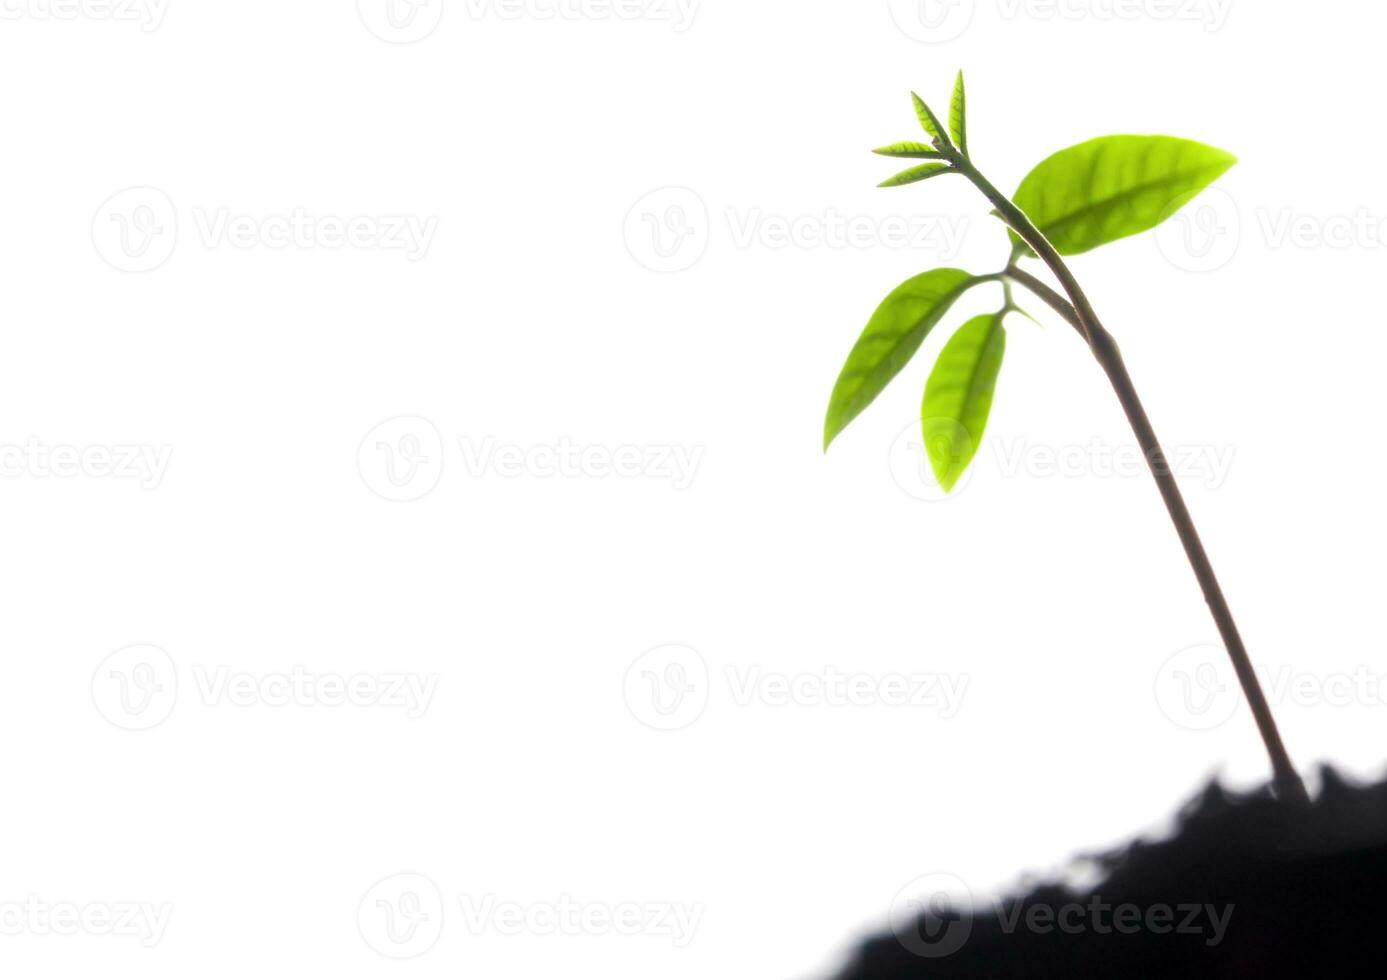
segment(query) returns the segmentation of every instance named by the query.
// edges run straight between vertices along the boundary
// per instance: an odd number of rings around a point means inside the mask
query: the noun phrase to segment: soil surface
[[[837,980],[893,980],[897,978],[1126,977],[1300,978],[1387,977],[1387,782],[1366,786],[1349,785],[1331,769],[1323,769],[1320,790],[1310,805],[1279,804],[1267,791],[1234,796],[1214,783],[1181,812],[1174,836],[1160,841],[1138,841],[1119,851],[1094,857],[1100,883],[1082,891],[1050,883],[998,902],[937,898],[918,914],[902,916],[890,933],[864,942]]]

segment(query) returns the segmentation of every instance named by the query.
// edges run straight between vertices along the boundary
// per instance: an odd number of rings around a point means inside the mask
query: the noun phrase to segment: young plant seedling
[[[1099,137],[1059,151],[1038,164],[1021,182],[1013,198],[1006,197],[977,169],[969,153],[963,75],[958,73],[952,94],[947,129],[920,96],[912,94],[915,112],[929,140],[894,143],[874,151],[885,156],[921,161],[880,184],[891,188],[949,174],[962,175],[978,189],[1008,228],[1013,249],[1004,269],[979,276],[956,268],[936,268],[911,278],[890,293],[878,307],[850,353],[833,390],[825,421],[824,450],[902,369],[959,297],[982,282],[1002,284],[1004,303],[995,313],[974,317],[959,327],[942,349],[926,385],[921,409],[922,435],[931,466],[943,490],[951,490],[971,461],[986,425],[1006,345],[1005,315],[1020,311],[1011,298],[1013,284],[1031,292],[1077,329],[1112,384],[1145,458],[1207,602],[1270,757],[1278,797],[1303,802],[1308,794],[1289,758],[1226,601],[1171,470],[1112,336],[1106,331],[1062,256],[1075,255],[1154,227],[1234,165],[1233,155],[1194,141],[1167,136],[1118,135]],[[1025,258],[1039,258],[1058,281],[1062,293],[1018,265]]]

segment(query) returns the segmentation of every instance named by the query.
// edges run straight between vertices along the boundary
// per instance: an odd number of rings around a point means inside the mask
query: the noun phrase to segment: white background
[[[713,2],[619,18],[608,5],[425,4],[395,36],[376,3],[182,2],[130,8],[145,22],[57,0],[5,0],[0,35],[4,146],[0,527],[5,628],[0,724],[7,750],[0,960],[10,976],[654,977],[823,976],[917,875],[955,874],[980,895],[1155,827],[1213,773],[1252,786],[1267,768],[1254,728],[1228,689],[1182,716],[1178,689],[1216,635],[1149,478],[1105,469],[1131,442],[1104,378],[1071,331],[1034,304],[1045,330],[1016,317],[987,438],[964,489],[943,503],[912,481],[907,432],[943,329],[825,457],[821,415],[842,360],[878,299],[904,278],[941,263],[987,272],[1005,260],[1004,234],[961,179],[876,191],[894,167],[868,148],[917,137],[909,89],[944,107],[955,68],[968,70],[974,160],[1007,190],[1049,151],[1106,132],[1168,132],[1229,148],[1242,162],[1169,226],[1072,263],[1122,347],[1162,438],[1194,461],[1183,484],[1256,662],[1290,687],[1272,698],[1301,768],[1329,759],[1364,778],[1380,771],[1382,643],[1381,243],[1380,8],[1356,3],[1073,0],[1060,8],[989,0],[931,6],[932,32],[911,3]],[[896,679],[924,673],[967,683],[956,713],[878,703]],[[864,675],[869,705],[830,704],[806,685],[830,671]],[[100,927],[132,901],[171,912],[158,938]],[[959,248],[935,238],[904,248],[889,230],[924,219],[968,222]],[[693,689],[674,717],[657,714],[644,671],[676,681],[674,655]],[[390,215],[437,225],[426,250],[382,247]],[[137,478],[101,462],[135,449],[168,463]],[[389,695],[396,677],[436,686],[417,711]],[[797,678],[790,704],[743,680]],[[276,238],[295,213],[318,222],[316,237]],[[660,925],[669,907],[698,918],[691,936]],[[283,700],[276,680],[296,671],[315,686]],[[997,302],[980,289],[944,325]],[[87,925],[53,925],[68,904],[85,910]],[[576,929],[547,916],[566,903],[581,909]],[[356,244],[334,243],[333,223],[354,220]],[[335,685],[361,676],[356,700],[339,705]],[[845,245],[828,226],[851,218],[860,237]]]

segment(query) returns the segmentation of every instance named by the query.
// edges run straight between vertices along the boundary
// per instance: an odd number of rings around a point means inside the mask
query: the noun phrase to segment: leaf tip
[[[842,430],[844,426],[835,419],[834,404],[830,405],[824,421],[822,451],[826,454],[833,441]]]
[[[946,494],[952,493],[957,484],[963,468],[956,465],[952,455],[941,454],[934,452],[928,452],[930,467],[941,490]]]

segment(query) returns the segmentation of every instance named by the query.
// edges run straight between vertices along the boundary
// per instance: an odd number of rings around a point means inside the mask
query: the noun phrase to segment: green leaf
[[[968,156],[966,132],[966,100],[963,74],[961,70],[957,74],[951,100],[949,118],[950,132],[954,143],[963,155]]]
[[[904,141],[874,149],[872,152],[881,155],[892,157],[931,159],[942,159],[943,155],[929,145],[920,142]]]
[[[942,350],[927,382],[921,410],[922,432],[932,468],[942,488],[947,492],[951,490],[974,457],[987,423],[1006,344],[1002,313],[980,315],[969,320],[954,334]]]
[[[1057,152],[1040,163],[1023,179],[1013,200],[1062,255],[1074,255],[1156,226],[1237,162],[1232,154],[1197,142],[1168,136],[1113,135],[1094,139]]]
[[[1012,303],[1003,313],[1011,312],[1022,316],[1041,329],[1045,329],[1045,325],[1028,311]]]
[[[877,308],[849,354],[833,389],[824,424],[824,449],[858,415],[866,408],[910,360],[929,332],[959,296],[982,279],[956,268],[938,268],[913,277],[894,289]]]
[[[897,174],[880,183],[877,187],[888,187],[899,186],[927,179],[954,170],[951,166],[941,163],[927,163],[908,169]]]
[[[926,103],[916,93],[912,92],[912,98],[917,116],[923,129],[933,139],[941,141],[945,140],[943,128],[938,119]]]

